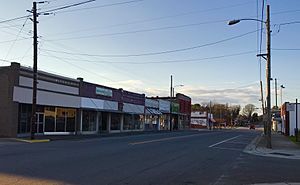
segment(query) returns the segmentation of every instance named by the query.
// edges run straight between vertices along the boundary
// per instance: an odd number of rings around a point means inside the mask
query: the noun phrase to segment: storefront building
[[[140,94],[132,92],[127,91],[120,89],[120,90],[122,94],[122,100],[121,102],[124,114],[123,115],[123,121],[121,124],[121,130],[125,132],[126,131],[140,131],[144,130],[144,126],[145,100],[145,94]]]
[[[35,126],[34,128],[36,135],[61,135],[92,134],[106,132],[139,131],[144,129],[144,125],[145,95],[108,87],[96,84],[84,82],[82,78],[73,79],[41,71],[38,71],[37,102]],[[11,66],[4,67],[0,67],[0,81],[2,85],[0,89],[0,110],[2,114],[0,117],[0,136],[5,137],[16,137],[29,136],[31,124],[32,110],[32,95],[33,73],[31,68],[24,67],[17,63],[11,63]]]
[[[79,86],[79,81],[75,79],[72,79],[39,71],[38,74],[37,97],[37,104],[35,125],[34,129],[37,134],[75,134],[77,130],[76,125],[77,116],[76,111],[80,107]],[[2,85],[0,92],[0,109],[2,113],[0,117],[0,136],[10,137],[14,137],[28,135],[30,131],[32,103],[32,86],[33,82],[32,77],[32,68],[23,67],[18,63],[11,63],[11,66],[3,67],[0,68],[0,81]]]
[[[176,94],[176,99],[179,104],[179,129],[188,129],[190,128],[191,120],[191,98],[183,94],[179,93]]]
[[[171,108],[170,101],[161,99],[157,99],[159,103],[159,110],[162,114],[160,116],[160,130],[170,130],[170,112]]]
[[[145,130],[160,130],[160,117],[162,114],[159,110],[159,101],[154,99],[146,98],[145,101]]]

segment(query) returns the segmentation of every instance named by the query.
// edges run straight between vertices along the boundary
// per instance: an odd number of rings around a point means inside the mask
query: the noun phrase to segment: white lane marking
[[[128,143],[131,145],[136,145],[145,144],[157,142],[167,141],[172,140],[186,138],[192,137],[206,135],[211,134],[213,133],[206,133],[202,134],[196,133],[198,134],[187,135],[181,136],[177,136],[169,137],[158,139],[149,140],[137,142]]]
[[[213,147],[216,149],[228,150],[235,151],[244,151],[241,149],[231,148],[217,147]]]
[[[218,145],[223,143],[237,138],[241,136],[242,135],[238,135],[238,136],[233,137],[219,142],[209,146],[210,148]]]

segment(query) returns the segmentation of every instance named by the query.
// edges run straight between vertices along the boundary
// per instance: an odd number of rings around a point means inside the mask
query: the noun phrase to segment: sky
[[[184,93],[192,98],[192,103],[205,103],[210,101],[232,105],[237,105],[253,104],[260,108],[260,91],[259,80],[263,81],[265,97],[265,75],[266,61],[255,56],[260,52],[265,54],[266,42],[266,34],[265,25],[260,32],[260,23],[255,21],[242,21],[237,25],[228,26],[227,21],[234,19],[252,18],[265,20],[266,12],[266,6],[262,9],[263,0],[113,0],[98,0],[77,6],[59,10],[50,11],[57,8],[84,2],[86,0],[50,0],[46,3],[37,5],[39,14],[45,12],[51,14],[38,16],[38,49],[38,69],[73,78],[82,77],[85,81],[147,94],[145,96],[168,96],[170,92],[170,76],[172,75],[176,93]],[[296,60],[300,59],[300,38],[298,34],[300,30],[300,0],[266,0],[263,5],[270,4],[272,37],[271,41],[271,54],[272,78],[278,79],[278,104],[281,103],[281,89],[282,91],[282,101],[295,102],[295,98],[300,98],[300,82],[299,75],[300,63]],[[31,15],[27,10],[32,8],[32,0],[11,0],[2,2],[0,8],[0,66],[8,66],[12,61],[18,62],[25,66],[32,66],[32,21],[26,17],[6,22],[2,21]],[[272,107],[275,105],[275,87],[273,79],[271,86]],[[279,86],[284,85],[284,90]]]

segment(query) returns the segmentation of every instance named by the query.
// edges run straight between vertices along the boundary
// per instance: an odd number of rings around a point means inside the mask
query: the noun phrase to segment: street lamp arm
[[[233,25],[239,23],[241,21],[254,21],[261,22],[266,24],[267,22],[262,20],[251,18],[245,18],[243,19],[235,19],[228,22],[228,25]]]

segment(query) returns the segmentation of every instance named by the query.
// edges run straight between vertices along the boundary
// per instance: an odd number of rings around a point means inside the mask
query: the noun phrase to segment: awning
[[[159,110],[150,108],[146,108],[146,114],[157,115],[161,115],[162,114]]]

